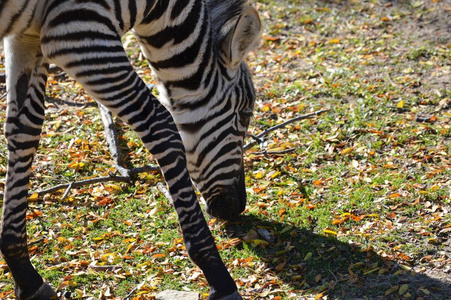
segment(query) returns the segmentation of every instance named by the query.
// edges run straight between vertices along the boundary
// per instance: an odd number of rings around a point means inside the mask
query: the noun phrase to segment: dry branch
[[[282,123],[264,130],[263,132],[257,135],[247,135],[254,139],[255,140],[245,145],[243,148],[245,151],[251,148],[255,143],[259,143],[262,147],[263,142],[262,137],[266,136],[267,135],[271,132],[284,127],[287,125],[303,119],[307,119],[320,114],[330,111],[330,109],[325,109],[299,116],[296,117],[288,120]]]
[[[110,111],[102,104],[98,103],[105,131],[105,135],[114,164],[116,169],[121,176],[111,174],[107,176],[100,177],[58,185],[47,189],[36,192],[32,192],[28,195],[36,194],[40,196],[47,194],[52,193],[65,189],[62,199],[64,200],[67,196],[72,188],[75,188],[87,185],[112,181],[115,182],[124,182],[129,183],[132,181],[132,177],[140,173],[155,171],[160,171],[159,167],[155,165],[149,165],[147,166],[129,169],[123,166],[121,158],[122,157],[118,139],[117,132],[114,126],[114,120]],[[59,72],[62,70],[55,65],[50,65],[50,72]],[[0,193],[0,198],[3,198],[4,194]],[[162,192],[162,193],[167,197],[166,193]]]
[[[113,159],[115,166],[116,170],[124,177],[130,177],[129,170],[124,167],[121,159],[122,155],[120,149],[119,143],[116,130],[114,124],[114,120],[112,114],[103,104],[99,103],[98,104],[102,118],[102,123],[103,121],[105,135],[107,142],[109,146],[110,153]]]

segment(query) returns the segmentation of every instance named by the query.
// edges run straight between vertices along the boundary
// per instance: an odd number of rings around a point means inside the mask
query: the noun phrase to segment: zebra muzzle
[[[223,188],[220,192],[216,194],[206,201],[206,210],[208,214],[214,217],[225,220],[231,220],[237,217],[245,210],[246,204],[246,194],[244,176],[244,168],[242,168],[237,184],[232,186]]]

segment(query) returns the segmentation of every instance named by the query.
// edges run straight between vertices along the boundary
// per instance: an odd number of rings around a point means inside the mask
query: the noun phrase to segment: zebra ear
[[[261,21],[255,8],[251,7],[247,7],[237,21],[228,34],[224,42],[223,47],[229,66],[234,70],[238,68],[240,64],[244,59],[248,52],[254,48],[258,42],[260,37]]]

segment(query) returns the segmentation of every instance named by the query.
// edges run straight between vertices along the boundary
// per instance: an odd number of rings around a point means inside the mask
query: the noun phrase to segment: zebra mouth
[[[241,213],[245,210],[246,204],[246,196],[244,176],[244,168],[242,168],[237,184],[229,187],[224,187],[220,192],[216,194],[206,201],[206,212],[210,215],[217,218],[225,220],[232,220],[236,218]]]

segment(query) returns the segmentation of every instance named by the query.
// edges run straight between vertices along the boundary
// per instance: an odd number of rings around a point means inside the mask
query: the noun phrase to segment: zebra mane
[[[225,37],[233,25],[235,20],[240,16],[247,4],[247,0],[205,0],[209,11],[210,17],[210,25],[212,29],[213,38],[216,45],[220,44],[220,43]]]

